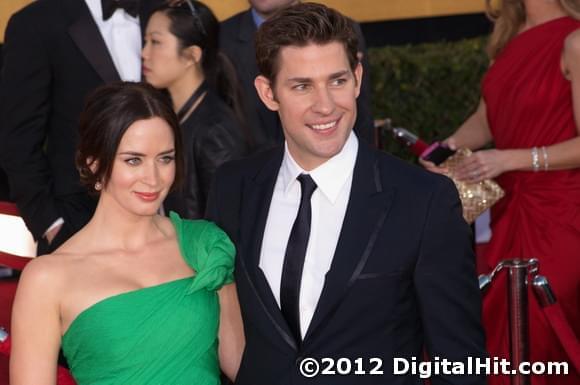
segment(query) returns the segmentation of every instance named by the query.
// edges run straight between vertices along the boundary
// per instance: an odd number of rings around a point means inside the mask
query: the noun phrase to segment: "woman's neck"
[[[539,0],[524,0],[524,3],[526,11],[526,20],[524,28],[525,29],[531,28],[538,25],[567,15],[566,13],[557,0],[553,1]]]
[[[197,71],[191,73],[191,75],[186,78],[183,78],[168,87],[168,90],[171,96],[172,101],[174,110],[177,113],[183,106],[203,82],[204,78],[203,74],[202,74]]]
[[[123,250],[128,251],[135,250],[139,250],[145,247],[150,243],[168,236],[159,223],[160,218],[156,215],[139,215],[128,212],[128,210],[122,207],[111,197],[102,196],[98,203],[95,213],[85,228],[90,234],[89,239],[94,240],[94,248],[100,249]]]

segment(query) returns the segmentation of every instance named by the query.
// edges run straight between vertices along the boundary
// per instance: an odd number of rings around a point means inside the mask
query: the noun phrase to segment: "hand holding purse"
[[[469,224],[473,223],[478,216],[486,210],[491,207],[500,199],[505,195],[504,191],[496,182],[491,179],[487,179],[479,182],[474,183],[456,180],[453,176],[453,170],[467,157],[471,156],[472,152],[468,149],[459,149],[454,155],[450,157],[441,165],[449,170],[447,176],[452,179],[458,191],[463,208],[463,217]]]

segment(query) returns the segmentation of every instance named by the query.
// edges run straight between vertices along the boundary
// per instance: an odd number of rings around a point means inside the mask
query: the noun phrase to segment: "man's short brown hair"
[[[279,54],[282,47],[293,46],[302,47],[312,44],[322,45],[337,42],[343,44],[350,66],[353,71],[358,63],[358,38],[353,26],[353,22],[337,11],[324,5],[315,3],[298,3],[298,4],[284,8],[263,23],[258,30],[255,43],[257,64],[261,74],[273,83],[279,70]]]

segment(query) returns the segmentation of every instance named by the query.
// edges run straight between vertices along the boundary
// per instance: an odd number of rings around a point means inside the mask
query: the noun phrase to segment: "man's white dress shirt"
[[[105,42],[114,64],[122,80],[127,81],[141,81],[141,59],[142,37],[139,18],[131,16],[122,9],[117,9],[114,13],[108,20],[104,21],[102,17],[102,13],[101,0],[85,0]]]
[[[339,153],[315,169],[308,172],[303,170],[292,157],[286,143],[284,157],[277,178],[270,206],[263,238],[259,264],[270,286],[278,305],[280,306],[280,289],[282,272],[286,248],[292,227],[298,212],[301,195],[301,187],[296,177],[302,173],[310,175],[317,185],[311,200],[312,211],[311,228],[301,283],[299,304],[301,333],[304,337],[316,309],[325,281],[325,276],[330,268],[338,241],[351,191],[353,172],[358,150],[358,140],[352,131],[345,144]]]

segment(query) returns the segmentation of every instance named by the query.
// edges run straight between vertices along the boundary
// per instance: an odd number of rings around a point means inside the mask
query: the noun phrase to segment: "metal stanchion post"
[[[529,355],[529,338],[528,315],[527,281],[528,269],[528,262],[516,259],[507,264],[508,270],[508,293],[509,315],[510,345],[511,363],[513,367],[517,367],[523,362],[528,361]],[[511,385],[529,385],[530,381],[529,375],[524,375],[519,373],[512,376]]]
[[[528,276],[537,274],[538,266],[538,261],[534,259],[525,260],[519,259],[501,261],[491,273],[487,275],[482,275],[479,277],[480,289],[485,290],[491,283],[495,275],[502,269],[507,269],[508,279],[507,287],[508,293],[510,346],[510,362],[512,368],[518,368],[521,363],[529,360],[528,291]],[[530,376],[522,373],[518,373],[511,376],[511,385],[530,385]]]

